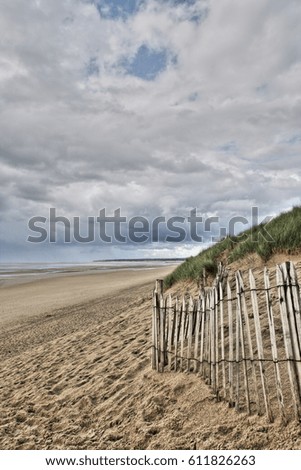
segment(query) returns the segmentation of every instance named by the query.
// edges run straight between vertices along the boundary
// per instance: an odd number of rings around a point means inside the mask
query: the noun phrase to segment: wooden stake
[[[165,309],[163,296],[161,294],[160,299],[160,372],[164,372],[165,360],[165,319],[166,313]]]
[[[293,351],[295,362],[295,366],[298,383],[299,397],[301,396],[301,358],[299,338],[301,331],[298,331],[298,326],[300,329],[300,311],[298,311],[298,302],[294,302],[292,279],[290,273],[290,262],[281,264],[281,268],[283,275],[284,283],[286,286],[285,292],[286,296],[287,311]]]
[[[236,274],[237,298],[237,306],[238,320],[240,332],[241,344],[241,351],[243,366],[244,380],[245,392],[246,402],[248,414],[251,414],[250,403],[249,386],[247,368],[245,348],[245,338],[243,325],[242,310],[242,297],[241,299],[243,287],[240,282],[240,274],[238,271]]]
[[[195,334],[194,356],[195,359],[194,364],[194,373],[198,372],[199,368],[199,362],[198,360],[199,354],[198,355],[199,350],[199,342],[201,315],[201,303],[200,299],[198,299],[197,304],[197,313],[196,317]]]
[[[298,334],[299,349],[301,349],[301,311],[300,290],[296,269],[294,263],[291,262],[290,265],[291,287],[293,299],[294,308],[295,314],[296,326],[297,336]]]
[[[218,307],[219,309],[218,300],[219,296],[218,295],[218,286],[217,286],[213,289],[214,311],[214,317],[215,339],[215,349],[216,377],[215,381],[216,383],[216,393],[217,401],[219,398],[219,320]]]
[[[200,355],[200,371],[203,376],[204,376],[204,369],[205,371],[203,359],[204,361],[204,341],[205,329],[206,303],[206,299],[204,295],[201,295],[200,299],[201,309],[201,336]]]
[[[168,324],[168,334],[167,345],[168,365],[168,369],[171,370],[172,368],[172,358],[173,354],[172,354],[173,334],[174,313],[174,310],[172,306],[172,299],[170,293],[167,299]]]
[[[251,364],[252,376],[254,385],[256,401],[257,413],[260,414],[260,400],[258,390],[257,378],[256,373],[253,348],[251,335],[249,318],[248,313],[245,296],[245,292],[243,280],[240,270],[237,273],[238,280],[240,287],[241,308],[242,316],[242,326],[245,325],[249,353],[249,357]],[[247,363],[246,366],[247,369]]]
[[[162,294],[163,296],[163,285],[164,281],[161,279],[157,279],[156,282],[155,288],[155,292],[159,295],[159,299]]]
[[[193,325],[194,305],[194,303],[192,297],[190,296],[188,308],[188,338],[187,357],[187,371],[190,372],[191,359],[192,345]]]
[[[152,321],[152,342],[151,361],[152,369],[158,369],[158,345],[157,318],[157,296],[154,290],[153,296],[153,300]]]
[[[274,367],[274,371],[278,403],[282,419],[286,424],[286,418],[285,416],[284,405],[282,387],[280,370],[278,360],[278,355],[276,337],[275,330],[274,317],[271,299],[270,296],[270,286],[269,273],[266,267],[264,270],[264,275],[265,291],[267,310],[268,317],[271,346]]]
[[[181,319],[181,334],[180,339],[181,349],[180,366],[180,370],[183,371],[184,367],[184,352],[185,334],[185,330],[186,310],[186,304],[184,296],[183,295],[182,304],[182,309],[181,314],[182,312]]]
[[[295,413],[297,420],[299,421],[301,417],[301,405],[299,392],[298,385],[298,379],[296,374],[296,370],[294,366],[294,356],[288,317],[285,292],[284,285],[285,282],[283,273],[279,265],[277,265],[276,272],[277,283],[279,298],[281,316],[283,332],[287,361],[289,378],[291,385],[294,403]]]
[[[258,353],[259,365],[260,374],[264,398],[266,412],[269,422],[273,422],[273,416],[270,404],[269,394],[267,382],[265,374],[264,359],[265,359],[262,338],[260,321],[258,305],[257,296],[255,279],[252,271],[250,268],[249,273],[249,278],[251,293],[251,298],[254,318],[257,349]]]
[[[211,365],[210,352],[211,337],[210,332],[210,297],[208,293],[206,295],[206,303],[205,301],[206,309],[206,313],[205,318],[206,322],[205,327],[206,325],[205,334],[205,346],[206,344],[205,353],[205,358],[204,356],[205,361],[204,366],[205,364],[205,377],[207,377],[209,381],[209,384],[211,384],[211,368],[210,363]]]
[[[175,327],[174,344],[174,348],[175,354],[174,352],[175,357],[174,364],[174,369],[175,373],[177,371],[178,361],[178,344],[179,340],[180,322],[180,317],[181,313],[180,312],[179,301],[177,297],[176,296],[175,305]]]
[[[223,288],[221,282],[219,285],[220,309],[220,323],[221,343],[221,354],[222,374],[222,382],[224,398],[226,398],[226,380],[225,359],[225,354],[224,333],[224,316],[223,295]]]
[[[241,319],[240,312],[238,307],[238,303],[237,301],[236,310],[236,335],[235,348],[236,346],[235,355],[236,365],[235,370],[236,378],[235,403],[235,407],[236,411],[239,411],[240,407],[239,402],[239,398],[240,376],[240,325]]]
[[[211,290],[210,295],[210,359],[211,381],[211,385],[213,389],[214,393],[216,393],[216,362],[215,331],[215,301],[214,290]]]
[[[227,302],[228,312],[229,334],[229,403],[232,408],[234,405],[234,375],[233,371],[234,367],[234,352],[233,329],[233,322],[232,299],[232,295],[230,285],[228,280],[227,283]]]

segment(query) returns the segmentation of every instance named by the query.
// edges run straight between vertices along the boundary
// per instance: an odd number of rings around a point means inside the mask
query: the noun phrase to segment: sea
[[[40,276],[47,277],[48,273],[50,275],[60,273],[95,272],[118,270],[122,269],[126,270],[153,269],[160,267],[175,265],[182,263],[184,259],[132,259],[128,260],[102,260],[90,262],[78,262],[34,263],[0,263],[0,279],[19,278],[31,276],[34,277]]]

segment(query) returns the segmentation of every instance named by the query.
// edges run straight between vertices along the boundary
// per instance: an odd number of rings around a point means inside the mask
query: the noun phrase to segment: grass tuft
[[[253,227],[235,237],[229,236],[193,257],[189,257],[170,274],[165,278],[164,282],[166,289],[177,282],[184,280],[199,280],[205,267],[207,273],[214,275],[216,274],[219,261],[223,258],[229,263],[242,259],[247,255],[253,253],[257,253],[265,263],[274,253],[284,253],[291,254],[299,252],[301,248],[301,206],[296,206],[291,211],[283,213],[276,217],[266,224],[262,224]]]

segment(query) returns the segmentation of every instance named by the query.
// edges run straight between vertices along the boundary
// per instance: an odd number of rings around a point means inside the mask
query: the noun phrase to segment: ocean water
[[[13,264],[0,263],[0,279],[4,279],[17,277],[38,276],[42,274],[46,276],[49,274],[72,272],[73,273],[85,271],[109,271],[119,269],[129,269],[133,270],[142,269],[153,269],[157,267],[161,267],[179,264],[184,260],[153,259],[155,260],[146,259],[148,260],[114,260],[98,261],[86,263],[65,263],[11,263]]]

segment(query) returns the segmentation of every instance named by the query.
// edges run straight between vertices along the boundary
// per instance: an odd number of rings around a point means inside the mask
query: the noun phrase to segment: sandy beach
[[[173,269],[169,266],[162,268],[57,276],[45,279],[29,280],[20,284],[4,284],[0,289],[1,302],[0,319],[0,449],[301,449],[301,432],[299,423],[292,422],[284,427],[279,420],[270,425],[265,418],[237,413],[223,402],[216,403],[211,391],[198,375],[183,373],[158,373],[150,368],[151,322],[151,297],[155,279],[165,275]]]

